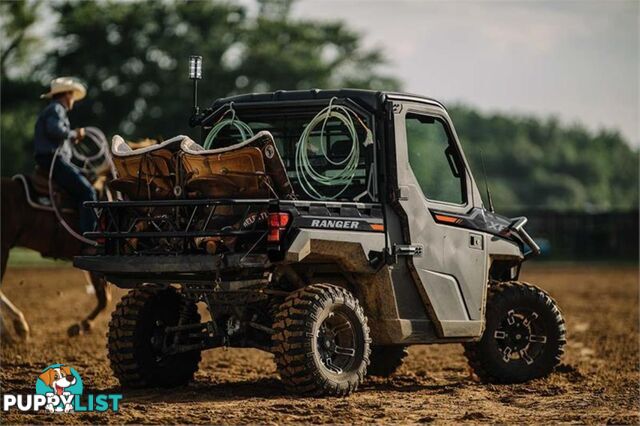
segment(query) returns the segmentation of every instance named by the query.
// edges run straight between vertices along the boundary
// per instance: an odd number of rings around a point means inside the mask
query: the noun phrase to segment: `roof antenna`
[[[480,150],[480,153],[483,171],[485,184],[488,203],[490,212],[495,213],[495,211],[490,190],[488,183],[486,170],[483,152],[484,151]]]

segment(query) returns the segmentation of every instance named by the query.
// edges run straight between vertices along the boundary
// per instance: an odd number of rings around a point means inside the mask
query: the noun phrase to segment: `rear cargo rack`
[[[215,238],[221,245],[226,241],[223,250],[231,252],[242,251],[249,252],[266,239],[268,212],[277,210],[278,199],[184,199],[178,200],[104,201],[86,202],[85,206],[91,208],[99,225],[99,231],[84,233],[86,237],[103,242],[106,255],[145,255],[172,254],[176,255],[201,253],[205,250],[199,245],[203,238]]]

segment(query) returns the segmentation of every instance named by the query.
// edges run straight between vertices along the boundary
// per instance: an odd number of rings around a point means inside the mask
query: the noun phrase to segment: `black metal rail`
[[[164,276],[186,274],[191,274],[192,279],[198,276],[192,274],[207,274],[222,270],[256,269],[260,270],[269,266],[269,261],[267,255],[261,254],[250,255],[230,254],[228,255],[190,255],[168,256],[78,256],[74,257],[74,266],[82,269],[116,276],[121,275],[134,278],[139,275],[160,274]]]
[[[182,199],[178,200],[131,200],[86,202],[85,206],[91,208],[100,227],[97,231],[83,234],[89,238],[104,241],[106,255],[139,254],[172,254],[176,255],[197,253],[204,251],[198,244],[198,239],[212,237],[234,239],[234,243],[225,245],[225,249],[234,252],[236,247],[241,251],[251,250],[266,237],[268,212],[278,210],[278,199]]]
[[[84,206],[92,208],[107,207],[121,208],[126,207],[172,207],[202,205],[277,205],[280,200],[276,199],[177,199],[173,200],[169,199],[164,199],[160,200],[126,200],[104,201],[88,201],[84,203]]]

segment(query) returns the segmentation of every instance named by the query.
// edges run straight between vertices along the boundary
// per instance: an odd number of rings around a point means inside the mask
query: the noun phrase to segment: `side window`
[[[432,117],[415,114],[406,114],[406,126],[409,163],[425,196],[431,200],[459,204],[466,203],[466,194],[463,164],[455,146],[450,139],[444,123],[440,120]]]

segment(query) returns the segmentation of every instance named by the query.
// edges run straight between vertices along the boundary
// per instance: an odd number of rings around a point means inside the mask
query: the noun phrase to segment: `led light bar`
[[[202,56],[189,56],[189,78],[193,80],[197,80],[202,79]]]

